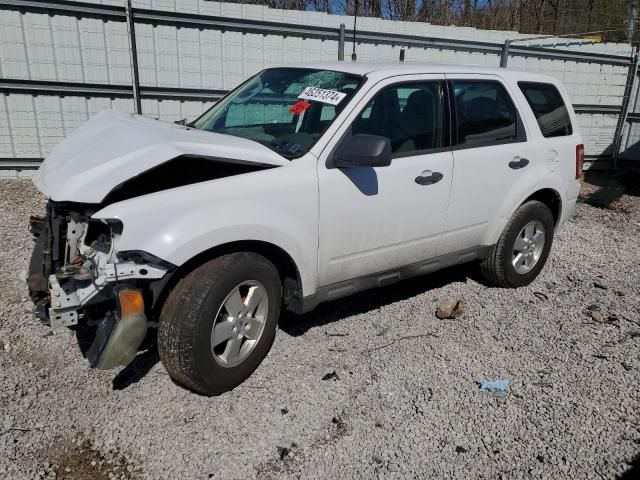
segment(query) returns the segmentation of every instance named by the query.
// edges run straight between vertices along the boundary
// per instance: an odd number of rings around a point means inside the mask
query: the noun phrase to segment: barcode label
[[[347,94],[333,90],[325,89],[314,87],[306,87],[298,97],[298,98],[308,100],[312,100],[333,105],[337,105],[345,98]]]

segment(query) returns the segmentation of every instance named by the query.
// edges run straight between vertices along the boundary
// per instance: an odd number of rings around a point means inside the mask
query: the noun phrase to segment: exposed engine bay
[[[91,367],[108,368],[128,364],[134,357],[150,326],[154,326],[154,312],[177,266],[145,251],[145,234],[114,213],[103,215],[113,205],[121,205],[127,211],[126,203],[171,190],[178,190],[195,185],[266,170],[289,164],[288,160],[268,148],[243,138],[213,133],[138,116],[102,111],[77,129],[48,156],[34,178],[34,182],[41,192],[51,199],[43,216],[30,218],[30,226],[35,242],[27,280],[30,296],[36,307],[36,316],[54,329],[96,327],[93,343],[86,353]],[[159,228],[175,219],[163,213],[161,204],[153,228]],[[140,234],[137,242],[130,242],[131,231]],[[129,239],[129,248],[123,247]]]
[[[144,292],[149,283],[162,278],[175,267],[142,252],[114,252],[123,225],[116,221],[91,220],[90,215],[98,209],[95,205],[60,203],[49,201],[45,217],[30,217],[30,228],[36,242],[27,281],[31,298],[36,305],[38,317],[49,324],[55,330],[77,325],[78,321],[85,318],[98,326],[96,337],[88,356],[91,365],[101,368],[111,368],[115,360],[105,361],[104,351],[109,339],[119,330],[129,329],[127,336],[131,337],[131,326],[139,333],[130,339],[126,354],[118,357],[116,364],[127,364],[147,332]],[[125,317],[122,303],[123,291],[127,300],[139,303],[134,315],[127,318],[129,325],[121,325]]]

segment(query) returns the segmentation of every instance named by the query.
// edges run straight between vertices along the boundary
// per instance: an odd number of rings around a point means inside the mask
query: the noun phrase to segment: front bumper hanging
[[[138,348],[146,336],[148,325],[142,288],[164,277],[174,266],[143,252],[129,252],[125,256],[113,254],[113,250],[106,250],[86,245],[87,222],[74,215],[52,215],[52,208],[48,206],[46,217],[31,217],[30,225],[35,241],[27,279],[30,296],[36,306],[36,315],[55,331],[76,325],[86,316],[92,320],[89,324],[97,325],[95,337],[86,355],[91,367],[105,369],[127,365],[136,356]]]
[[[95,338],[87,354],[91,368],[108,369],[129,364],[135,357],[139,347],[146,335],[148,328],[148,323],[144,311],[144,304],[142,293],[137,289],[125,287],[115,287],[114,291],[117,301],[117,307],[114,314],[107,315],[99,323]]]

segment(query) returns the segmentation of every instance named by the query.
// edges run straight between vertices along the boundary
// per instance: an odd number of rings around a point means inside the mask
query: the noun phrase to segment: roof
[[[339,71],[359,75],[365,75],[383,78],[397,75],[416,74],[445,74],[449,73],[490,74],[497,74],[503,77],[513,77],[542,78],[549,79],[553,77],[530,72],[520,72],[508,69],[496,67],[488,67],[480,65],[461,65],[438,63],[396,62],[371,62],[349,61],[333,61],[329,62],[317,62],[300,64],[295,67],[309,68]]]
[[[300,65],[301,67],[310,68],[315,68],[340,71],[361,75],[365,75],[370,73],[391,70],[398,73],[403,74],[419,72],[420,73],[443,73],[455,71],[476,72],[479,70],[496,70],[498,69],[479,66],[464,66],[435,63],[395,62],[371,62],[349,61],[332,61],[330,62],[317,62]]]

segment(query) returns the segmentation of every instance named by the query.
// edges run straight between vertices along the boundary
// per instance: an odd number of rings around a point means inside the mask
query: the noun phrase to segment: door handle
[[[439,172],[433,172],[429,170],[424,170],[420,175],[415,178],[415,181],[417,184],[425,186],[434,184],[438,182],[443,179],[443,174]]]
[[[529,160],[525,158],[516,157],[510,162],[508,163],[509,167],[515,170],[520,169],[525,167],[529,164]]]

